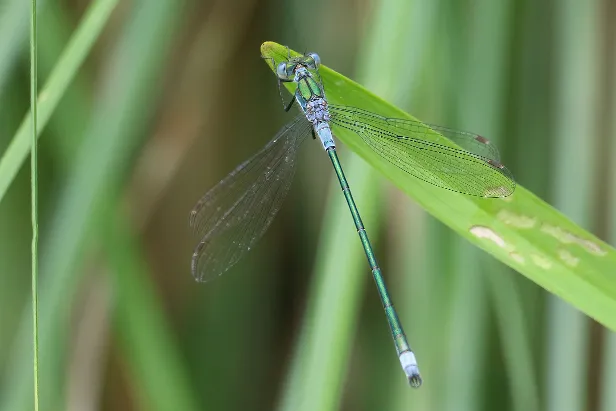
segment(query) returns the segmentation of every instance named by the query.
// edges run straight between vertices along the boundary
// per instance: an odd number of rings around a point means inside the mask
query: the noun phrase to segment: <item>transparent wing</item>
[[[494,161],[500,164],[500,155],[497,147],[486,138],[480,135],[469,132],[457,130],[437,125],[426,123],[425,126],[434,131],[446,137],[460,147],[472,153]],[[405,123],[407,128],[411,123],[422,124],[416,121],[399,119],[391,119],[403,127]]]
[[[478,135],[438,126],[427,125],[417,121],[387,118],[358,108],[330,105],[329,108],[333,124],[355,132],[376,152],[394,165],[413,176],[439,187],[469,195],[484,197],[505,197],[511,195],[515,189],[515,182],[509,170],[501,164],[497,148],[486,139]],[[442,136],[446,137],[460,148],[448,144]]]
[[[279,209],[289,189],[295,171],[296,153],[306,136],[310,135],[311,126],[302,114],[282,129],[278,133],[265,147],[251,158],[239,166],[209,191],[197,202],[190,215],[190,224],[201,239],[193,254],[191,267],[193,275],[197,281],[207,281],[220,275],[241,259],[262,236],[268,228]]]

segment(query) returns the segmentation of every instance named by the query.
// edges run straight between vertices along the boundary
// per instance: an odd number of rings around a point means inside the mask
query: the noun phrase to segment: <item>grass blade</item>
[[[39,411],[39,354],[38,313],[38,238],[39,234],[38,227],[38,181],[37,177],[38,173],[37,168],[38,163],[37,126],[37,0],[31,0],[31,7],[30,55],[30,94],[31,116],[31,206],[32,228],[32,265],[31,269],[32,297],[33,350],[33,371],[34,379],[33,383],[34,393],[34,405],[35,411]]]

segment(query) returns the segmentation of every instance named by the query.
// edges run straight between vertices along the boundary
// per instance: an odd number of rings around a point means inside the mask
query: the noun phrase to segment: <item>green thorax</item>
[[[312,77],[307,75],[308,76],[302,76],[297,82],[297,88],[296,95],[306,102],[310,100],[315,97],[319,98],[323,98],[324,94],[318,82]]]

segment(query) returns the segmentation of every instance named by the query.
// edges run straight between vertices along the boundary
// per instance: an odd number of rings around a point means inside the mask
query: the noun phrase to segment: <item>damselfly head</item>
[[[287,61],[280,62],[277,67],[276,75],[282,80],[292,80],[298,70],[302,69],[309,70],[317,70],[321,64],[320,57],[315,53],[308,53],[301,56],[291,58]]]

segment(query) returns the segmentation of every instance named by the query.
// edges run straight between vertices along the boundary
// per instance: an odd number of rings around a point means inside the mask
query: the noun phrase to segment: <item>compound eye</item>
[[[287,63],[285,62],[281,62],[277,67],[277,76],[282,80],[289,80],[288,67]]]
[[[317,68],[319,67],[321,63],[320,58],[317,53],[309,53],[306,55],[310,57],[314,60],[315,66],[315,68]]]

